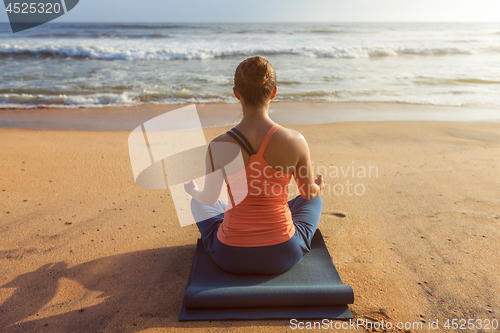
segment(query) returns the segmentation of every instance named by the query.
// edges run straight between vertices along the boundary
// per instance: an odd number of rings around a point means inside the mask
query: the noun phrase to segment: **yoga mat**
[[[346,304],[352,304],[354,300],[354,295],[351,287],[343,284],[329,254],[319,228],[313,238],[310,251],[303,260],[287,272],[277,275],[258,275],[246,276],[236,275],[226,272],[219,267],[204,250],[199,238],[179,320],[261,319],[284,318],[309,319],[350,319],[352,316]]]

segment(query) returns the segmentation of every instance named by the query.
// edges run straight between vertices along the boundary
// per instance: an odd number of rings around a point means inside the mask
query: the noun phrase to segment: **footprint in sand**
[[[340,218],[345,218],[346,216],[346,214],[341,212],[328,212],[325,214],[332,216]]]

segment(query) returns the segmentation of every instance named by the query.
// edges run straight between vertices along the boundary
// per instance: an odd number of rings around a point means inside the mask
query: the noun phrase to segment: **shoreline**
[[[94,108],[79,107],[75,108],[61,108],[39,107],[27,109],[12,108],[0,109],[0,128],[22,128],[26,129],[108,131],[132,130],[144,122],[166,112],[188,105],[195,104],[198,111],[203,128],[210,128],[237,124],[241,117],[241,106],[237,103],[192,103],[188,104],[147,104],[132,106],[109,106]],[[396,102],[296,102],[281,101],[270,103],[270,117],[276,122],[282,125],[302,125],[325,124],[344,122],[383,121],[436,121],[469,122],[500,122],[500,108],[472,106],[442,106],[419,104],[411,104]]]

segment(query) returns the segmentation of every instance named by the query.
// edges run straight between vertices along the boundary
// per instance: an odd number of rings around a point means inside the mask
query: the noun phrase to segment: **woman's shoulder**
[[[303,135],[299,132],[293,129],[288,128],[281,126],[276,132],[274,136],[276,136],[276,140],[275,140],[278,145],[285,146],[292,146],[298,148],[303,147],[301,146],[307,145],[306,141]]]
[[[208,151],[211,155],[212,161],[214,163],[214,167],[219,168],[228,164],[236,158],[240,152],[239,146],[234,144],[229,136],[225,133],[215,138],[210,142],[208,147]]]
[[[283,165],[292,166],[296,165],[298,160],[307,155],[308,149],[307,144],[302,134],[296,130],[284,127],[281,126],[275,133],[269,143],[265,156],[266,160],[272,165]]]
[[[299,132],[293,129],[287,128],[280,125],[280,126],[276,133],[284,138],[291,140],[302,140],[304,139],[303,135]]]
[[[225,132],[221,134],[213,139],[212,139],[211,143],[224,142],[232,142],[231,137]]]
[[[293,129],[287,128],[280,125],[280,126],[273,135],[268,145],[283,150],[302,150],[307,147],[307,143],[304,137],[300,132]],[[215,146],[217,142],[218,143],[234,143],[234,139],[225,132],[214,138],[210,143],[211,146]]]

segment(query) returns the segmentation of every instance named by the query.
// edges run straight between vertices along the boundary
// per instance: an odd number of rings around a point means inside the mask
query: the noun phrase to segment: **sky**
[[[500,22],[500,0],[312,0],[175,0],[80,0],[79,4],[71,11],[53,22],[316,22],[427,22]],[[6,22],[8,16],[3,9],[0,13],[0,22]]]

